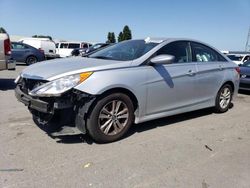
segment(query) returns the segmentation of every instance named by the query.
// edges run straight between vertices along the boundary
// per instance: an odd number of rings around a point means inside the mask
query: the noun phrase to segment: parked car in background
[[[240,67],[240,84],[239,89],[244,90],[249,90],[250,92],[250,60],[248,61],[243,63]]]
[[[77,49],[73,49],[71,53],[71,56],[82,56],[82,54],[84,54],[87,49],[85,48],[75,48]]]
[[[60,57],[56,54],[56,47],[55,42],[47,38],[24,38],[18,41],[19,42],[23,42],[21,43],[27,44],[41,51],[44,51],[45,57],[47,59],[52,59]]]
[[[67,57],[71,56],[71,52],[75,49],[79,49],[80,48],[84,50],[85,49],[89,48],[91,45],[90,43],[82,42],[60,42],[56,44],[56,53],[61,57]]]
[[[109,45],[112,45],[108,43],[98,43],[96,44],[95,44],[86,49],[87,48],[80,48],[74,49],[71,53],[72,56],[85,56],[91,53],[101,49]]]
[[[234,62],[239,65],[242,64],[247,61],[250,60],[250,54],[227,54],[228,58],[229,58]]]
[[[25,69],[16,80],[17,85],[15,90],[17,99],[27,105],[36,123],[42,127],[58,126],[61,122],[65,125],[67,117],[81,132],[89,134],[95,140],[99,142],[110,142],[121,138],[128,130],[133,123],[139,123],[172,115],[209,107],[214,107],[217,112],[225,112],[229,109],[232,98],[237,93],[239,85],[239,67],[216,49],[198,41],[186,39],[152,38],[147,38],[143,40],[130,40],[121,42],[100,50],[88,56],[88,58],[81,57],[62,59],[34,64]]]
[[[12,42],[11,44],[12,50],[11,57],[18,62],[23,62],[27,64],[28,65],[33,64],[40,61],[44,61],[45,59],[44,51],[43,50],[39,50],[31,46],[24,43],[16,42]]]
[[[113,45],[109,43],[97,43],[87,49],[85,52],[87,54],[89,54],[96,51],[101,49],[110,45]]]
[[[14,62],[11,58],[11,44],[8,33],[2,28],[0,26],[0,70],[14,70],[15,68],[15,60]]]

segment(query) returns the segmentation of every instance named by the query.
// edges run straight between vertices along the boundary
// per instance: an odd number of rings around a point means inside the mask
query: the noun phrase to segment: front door
[[[175,62],[172,64],[163,64],[151,66],[148,67],[147,96],[147,100],[146,115],[151,115],[160,113],[164,113],[173,110],[177,110],[182,108],[191,106],[195,103],[196,99],[196,95],[194,94],[196,89],[196,74],[197,70],[196,63],[192,62],[192,59],[190,43],[185,41],[179,41],[168,44],[159,50],[155,55],[166,54],[173,55],[175,58]]]

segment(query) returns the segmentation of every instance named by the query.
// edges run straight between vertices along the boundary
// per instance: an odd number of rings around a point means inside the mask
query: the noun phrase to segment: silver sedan
[[[131,125],[163,117],[209,107],[214,107],[217,112],[226,112],[229,108],[233,96],[237,93],[239,85],[239,67],[229,59],[214,48],[198,41],[186,39],[154,38],[147,38],[143,40],[129,40],[111,46],[96,52],[86,57],[58,59],[35,64],[25,69],[16,80],[17,86],[15,91],[17,99],[27,105],[33,116],[34,121],[41,127],[46,130],[72,124],[84,133],[88,134],[98,142],[111,142],[121,138],[127,132]]]

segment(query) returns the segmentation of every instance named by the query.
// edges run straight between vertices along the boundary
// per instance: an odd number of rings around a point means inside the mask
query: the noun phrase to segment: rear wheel
[[[25,62],[26,62],[27,65],[30,65],[36,63],[38,61],[36,57],[34,56],[28,56]]]
[[[233,92],[232,88],[229,84],[225,84],[219,91],[216,98],[215,110],[220,113],[226,112],[229,108],[231,103]]]
[[[120,93],[115,93],[104,97],[97,101],[97,102],[89,114],[87,121],[87,128],[88,132],[93,139],[98,142],[102,143],[115,141],[121,138],[128,130],[133,122],[134,118],[134,108],[133,104],[131,100],[127,95]]]

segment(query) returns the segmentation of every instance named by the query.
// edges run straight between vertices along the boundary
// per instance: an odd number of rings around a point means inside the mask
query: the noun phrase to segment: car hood
[[[67,58],[57,59],[46,61],[40,62],[32,65],[28,67],[22,71],[21,76],[26,78],[44,80],[52,80],[65,76],[84,72],[91,71],[97,71],[109,69],[123,68],[131,66],[132,61],[123,61],[107,60],[92,58],[77,57],[73,57],[71,58]]]
[[[242,66],[240,68],[240,74],[244,74],[249,76],[250,74],[250,67],[246,67]]]

